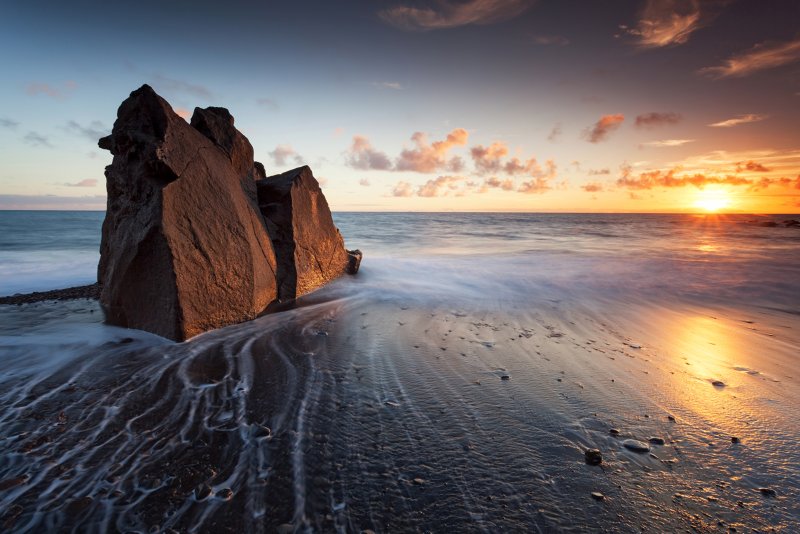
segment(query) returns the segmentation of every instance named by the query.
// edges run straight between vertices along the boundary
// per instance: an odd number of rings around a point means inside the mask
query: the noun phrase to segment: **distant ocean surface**
[[[459,265],[500,264],[518,273],[517,265],[529,275],[556,283],[588,281],[612,286],[619,285],[711,298],[747,299],[752,303],[800,309],[800,228],[769,227],[764,224],[797,218],[791,215],[576,214],[476,213],[363,213],[341,212],[333,214],[349,248],[360,248],[365,254],[367,270],[376,259],[419,270],[422,276],[431,269],[457,269]],[[59,211],[0,211],[0,295],[52,289],[95,282],[103,212]]]

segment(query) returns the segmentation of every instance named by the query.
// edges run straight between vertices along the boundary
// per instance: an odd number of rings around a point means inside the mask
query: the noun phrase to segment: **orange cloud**
[[[701,27],[701,17],[700,4],[698,0],[647,0],[635,28],[620,26],[622,30],[638,39],[638,45],[644,48],[655,48],[686,43],[692,33]]]
[[[46,83],[41,83],[35,82],[28,84],[25,91],[28,95],[33,96],[43,95],[58,99],[63,99],[77,87],[77,84],[73,81],[67,81],[60,87],[56,87]]]
[[[737,163],[736,168],[736,172],[748,171],[753,172],[768,172],[771,170],[762,164],[751,160],[751,161]]]
[[[375,150],[368,139],[364,136],[359,135],[355,135],[350,149],[347,154],[346,163],[353,168],[364,170],[391,170],[391,162],[385,153]]]
[[[585,129],[584,136],[590,143],[597,143],[606,140],[609,134],[620,127],[620,126],[624,120],[624,115],[622,114],[603,115],[592,127]]]
[[[602,184],[597,182],[591,182],[593,183],[588,183],[581,186],[582,189],[587,192],[591,192],[593,193],[598,192],[602,192],[604,188]]]
[[[529,194],[540,194],[552,189],[549,183],[549,178],[535,178],[535,179],[528,181],[522,183],[517,190],[519,192]]]
[[[408,31],[426,31],[459,27],[469,25],[484,25],[499,22],[517,16],[529,8],[531,4],[531,0],[471,0],[456,2],[449,0],[438,0],[436,8],[424,7],[398,6],[384,10],[378,13],[379,17],[387,23],[397,28]]]
[[[662,148],[663,147],[673,147],[680,146],[696,141],[693,139],[666,139],[664,140],[659,140],[646,142],[642,144],[642,146]]]
[[[784,43],[761,44],[757,45],[750,50],[725,60],[721,65],[703,68],[699,72],[717,79],[731,77],[744,77],[759,71],[779,67],[800,60],[800,37]]]
[[[392,196],[399,197],[410,197],[414,195],[413,187],[409,182],[401,181],[396,184],[392,191]]]
[[[484,181],[482,188],[497,188],[501,189],[505,191],[510,191],[514,190],[515,186],[514,181],[510,179],[502,180],[496,177],[492,177]]]
[[[663,171],[658,170],[643,172],[637,177],[632,176],[631,168],[625,168],[622,175],[616,182],[616,186],[631,190],[648,190],[661,187],[666,188],[677,188],[691,186],[701,189],[708,185],[725,185],[738,186],[755,184],[752,180],[732,175],[720,176],[707,175],[700,173],[678,176],[676,170]]]
[[[638,128],[652,128],[665,125],[675,124],[679,122],[682,118],[680,114],[672,112],[652,112],[638,115],[635,120],[635,126]]]
[[[486,147],[479,145],[472,147],[470,152],[476,168],[479,173],[494,173],[499,171],[502,166],[501,159],[508,155],[509,150],[505,144],[501,142],[493,142],[490,146]]]
[[[714,127],[733,127],[738,125],[761,121],[767,119],[769,115],[751,114],[745,114],[737,117],[710,124],[707,126]]]
[[[180,107],[178,107],[174,109],[174,110],[177,115],[188,121],[191,117],[191,113],[188,109]]]
[[[403,150],[400,155],[395,166],[397,171],[411,171],[423,173],[429,173],[444,169],[457,172],[463,168],[463,161],[458,157],[447,160],[447,154],[453,147],[466,145],[469,134],[464,128],[458,128],[451,131],[445,140],[429,143],[426,134],[421,132],[414,133],[411,138],[417,148]]]
[[[68,183],[62,184],[69,187],[95,187],[98,183],[98,179],[86,179],[79,181],[75,183]]]

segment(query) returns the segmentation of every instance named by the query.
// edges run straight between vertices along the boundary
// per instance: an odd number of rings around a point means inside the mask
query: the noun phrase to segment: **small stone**
[[[611,428],[609,431],[610,434],[616,436],[620,434],[620,432],[619,430],[615,428]]]
[[[760,493],[766,497],[776,497],[777,495],[776,491],[774,489],[770,488],[762,487],[763,488],[759,488]]]
[[[658,437],[652,437],[648,439],[651,444],[660,445],[664,445],[666,441],[662,438]]]
[[[738,437],[732,436],[731,439],[731,443],[736,444],[740,443],[740,439]]]
[[[270,439],[272,436],[271,430],[269,427],[259,424],[253,424],[251,427],[252,436],[258,439]]]
[[[668,415],[667,418],[669,421],[674,422],[676,421],[675,417],[671,415]]]
[[[416,485],[423,485],[425,481],[421,478],[415,478],[411,481]]]
[[[592,465],[598,465],[602,463],[602,455],[600,450],[596,449],[587,449],[585,452],[585,460],[587,464]]]
[[[591,495],[592,498],[598,501],[603,501],[605,498],[604,494],[603,494],[600,492],[592,492]]]
[[[504,374],[500,376],[501,380],[506,381],[510,380],[510,375],[506,374]]]
[[[228,501],[232,499],[234,494],[233,491],[229,488],[224,488],[218,491],[216,495],[217,497],[223,500]]]
[[[212,493],[211,487],[206,484],[200,484],[194,491],[195,499],[198,501],[202,501],[208,498]]]
[[[712,381],[712,386],[722,388],[726,386],[727,385],[723,382],[719,380],[716,380]]]
[[[650,447],[646,444],[640,441],[632,439],[627,439],[623,442],[623,446],[629,450],[638,453],[646,453],[650,451]]]

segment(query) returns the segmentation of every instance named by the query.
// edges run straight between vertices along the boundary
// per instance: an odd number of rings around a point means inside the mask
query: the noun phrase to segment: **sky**
[[[270,175],[309,164],[334,211],[466,211],[679,212],[711,210],[754,213],[800,213],[800,2],[791,0],[386,0],[299,2],[182,0],[154,2],[5,0],[0,8],[0,209],[105,209],[105,168],[112,156],[97,147],[97,139],[110,132],[119,104],[140,85],[148,83],[187,119],[195,107],[228,107]]]

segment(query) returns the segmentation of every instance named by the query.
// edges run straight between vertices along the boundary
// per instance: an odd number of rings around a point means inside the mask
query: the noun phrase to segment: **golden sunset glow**
[[[694,204],[695,207],[707,212],[718,212],[730,207],[731,203],[731,199],[729,194],[727,191],[720,189],[706,189],[698,192]]]

